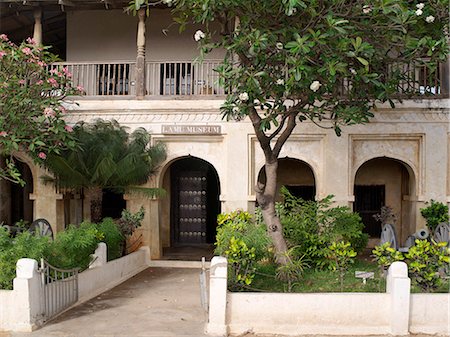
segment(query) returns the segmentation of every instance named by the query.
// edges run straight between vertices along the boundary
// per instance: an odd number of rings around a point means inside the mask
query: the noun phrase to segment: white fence
[[[308,334],[347,335],[365,335],[382,334],[405,335],[409,333],[421,333],[438,334],[448,336],[450,332],[450,294],[410,294],[410,281],[408,277],[406,264],[402,262],[395,262],[388,271],[387,293],[321,293],[299,294],[261,293],[235,293],[227,292],[227,260],[222,257],[214,257],[211,263],[210,280],[210,297],[209,318],[206,330],[209,334],[224,336],[228,334],[239,335],[250,331],[256,334],[276,334],[291,335]]]
[[[17,275],[13,282],[13,290],[0,290],[0,331],[22,331],[26,332],[34,330],[43,324],[45,316],[44,293],[44,288],[41,281],[41,276],[38,271],[38,265],[37,261],[30,259],[20,259],[17,263],[16,271]],[[78,274],[78,304],[96,296],[101,293],[123,282],[145,269],[149,267],[149,247],[143,247],[133,253],[115,260],[106,263],[106,245],[101,243],[94,254],[95,262],[88,270]]]

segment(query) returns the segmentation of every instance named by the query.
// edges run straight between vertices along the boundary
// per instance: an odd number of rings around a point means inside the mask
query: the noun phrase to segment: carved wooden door
[[[174,227],[173,240],[175,244],[199,244],[206,243],[207,217],[207,171],[180,171],[175,179],[175,185],[173,191],[175,195],[173,207],[173,217]]]

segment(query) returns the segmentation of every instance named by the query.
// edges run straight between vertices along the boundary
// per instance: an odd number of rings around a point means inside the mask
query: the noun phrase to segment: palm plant
[[[108,189],[117,193],[140,193],[151,197],[163,193],[161,189],[138,187],[147,182],[149,177],[154,173],[158,166],[166,157],[166,150],[164,144],[158,143],[153,146],[149,146],[150,136],[144,128],[139,128],[129,134],[126,128],[122,126],[116,121],[108,121],[98,120],[92,124],[78,123],[73,130],[74,135],[78,142],[78,146],[74,149],[66,150],[57,155],[52,155],[47,158],[46,163],[47,168],[53,173],[55,177],[44,177],[46,181],[51,181],[61,188],[68,188],[76,190],[84,189],[91,202],[91,221],[96,222],[101,221],[103,189]]]

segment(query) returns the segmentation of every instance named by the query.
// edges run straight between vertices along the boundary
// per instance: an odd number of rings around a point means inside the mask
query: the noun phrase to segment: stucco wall
[[[250,330],[261,335],[265,333],[294,335],[303,334],[350,334],[354,335],[381,334],[389,333],[390,325],[384,309],[388,306],[389,298],[387,294],[345,293],[323,294],[250,294],[228,293],[227,321],[231,333],[238,335]]]
[[[120,10],[95,10],[90,11],[81,11],[67,12],[67,61],[132,61],[136,59],[136,44],[137,18]],[[146,20],[146,61],[189,61],[198,56],[198,45],[192,37],[197,29],[201,29],[200,25],[188,25],[185,31],[180,34],[178,24],[174,24],[169,9],[155,9],[150,10],[150,15]],[[214,59],[219,57],[222,53],[215,51],[208,56],[209,59]]]
[[[410,331],[413,333],[419,333],[440,334],[448,336],[450,335],[450,294],[411,294],[410,327]]]

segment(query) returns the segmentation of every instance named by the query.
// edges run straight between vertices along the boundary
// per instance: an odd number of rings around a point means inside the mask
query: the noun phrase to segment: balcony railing
[[[217,60],[208,60],[201,63],[187,61],[183,62],[151,61],[145,63],[145,96],[151,97],[202,96],[225,96],[228,91],[218,85],[218,74],[214,70],[221,62]],[[62,62],[51,65],[51,67],[64,66],[72,73],[73,83],[84,87],[87,96],[127,97],[131,98],[136,95],[136,89],[135,62]],[[398,86],[399,97],[407,97],[407,93],[414,92],[414,96],[425,96],[429,98],[441,98],[449,96],[449,90],[448,75],[445,71],[443,65],[437,66],[434,71],[430,71],[424,63],[420,61],[411,64],[391,65],[387,68],[387,72],[400,71],[404,78]],[[344,95],[351,83],[345,79],[339,93]]]

